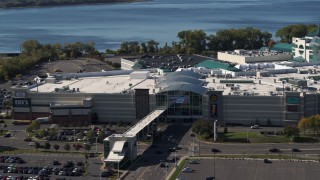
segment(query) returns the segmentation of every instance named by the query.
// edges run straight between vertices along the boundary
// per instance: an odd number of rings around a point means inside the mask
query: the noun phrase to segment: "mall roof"
[[[35,92],[51,93],[55,93],[60,89],[65,89],[66,94],[68,92],[72,93],[74,89],[77,94],[79,88],[79,93],[122,93],[131,89],[148,88],[150,93],[153,93],[152,89],[153,89],[155,84],[153,79],[131,79],[129,74],[127,75],[102,76],[98,77],[90,77],[72,78],[69,80],[62,80],[55,83],[45,83],[38,86],[38,88],[35,86],[30,89],[30,91]],[[58,91],[58,92],[62,92],[62,91]]]
[[[178,71],[170,73],[169,73],[166,75],[160,78],[161,82],[163,80],[168,80],[173,79],[177,77],[190,77],[194,78],[199,79],[203,77],[204,76],[200,74],[192,71],[187,70],[185,71]]]
[[[227,63],[218,62],[213,60],[207,60],[205,61],[204,61],[200,63],[195,65],[195,67],[203,67],[209,69],[223,69],[235,72],[242,71],[234,67],[235,66]]]
[[[291,54],[293,46],[292,44],[284,43],[276,43],[271,49],[271,50],[283,52],[290,52]]]
[[[207,89],[201,86],[199,86],[191,84],[175,84],[177,85],[173,85],[165,88],[161,90],[160,89],[160,94],[161,92],[176,91],[189,91],[199,94],[205,94],[207,90]]]
[[[201,86],[204,84],[204,81],[199,80],[199,79],[186,76],[176,76],[178,77],[174,77],[167,79],[169,80],[164,80],[160,82],[156,85],[156,87],[160,87],[163,88],[177,84],[191,84]]]

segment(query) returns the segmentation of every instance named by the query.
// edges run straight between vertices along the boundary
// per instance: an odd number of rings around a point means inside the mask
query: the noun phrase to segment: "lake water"
[[[320,19],[320,0],[311,1],[293,0],[155,0],[151,1],[123,4],[104,4],[58,7],[15,9],[6,9],[0,10],[0,52],[19,52],[20,44],[24,41],[30,39],[35,39],[43,43],[60,43],[80,41],[85,42],[92,41],[96,43],[96,48],[102,51],[108,48],[114,49],[118,48],[120,43],[126,41],[145,41],[153,39],[161,43],[177,41],[176,35],[179,31],[191,29],[202,29],[209,34],[215,33],[218,29],[249,27],[254,27],[274,33],[278,29],[289,24],[300,23],[318,23]]]

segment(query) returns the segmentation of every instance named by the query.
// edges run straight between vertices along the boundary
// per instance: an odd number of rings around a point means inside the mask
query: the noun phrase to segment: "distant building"
[[[320,31],[318,26],[318,30],[302,38],[298,38],[294,37],[292,39],[293,46],[294,45],[292,50],[294,59],[303,60],[309,62],[320,61],[320,36]]]
[[[239,64],[254,63],[266,62],[283,61],[291,60],[292,58],[292,53],[273,51],[264,50],[266,51],[249,50],[251,51],[241,49],[241,50],[228,51],[222,52],[218,52],[218,60],[226,61]]]

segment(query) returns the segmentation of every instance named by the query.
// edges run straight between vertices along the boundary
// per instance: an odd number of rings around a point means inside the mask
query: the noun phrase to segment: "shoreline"
[[[3,10],[20,9],[37,8],[42,8],[59,7],[76,6],[92,5],[107,4],[111,4],[109,5],[116,4],[134,3],[140,2],[144,2],[153,1],[151,0],[118,0],[120,1],[114,0],[116,1],[108,2],[98,2],[86,3],[82,3],[64,4],[59,4],[45,5],[37,6],[39,5],[29,6],[20,6],[4,7],[0,7],[0,11]]]

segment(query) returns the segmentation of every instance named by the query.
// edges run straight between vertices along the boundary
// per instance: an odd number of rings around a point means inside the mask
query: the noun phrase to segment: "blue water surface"
[[[206,33],[211,34],[220,29],[248,27],[255,27],[273,33],[278,29],[289,24],[304,23],[308,24],[313,23],[317,24],[320,19],[320,0],[311,1],[293,0],[153,0],[143,2],[119,4],[104,4],[54,7],[15,9],[4,9],[0,10],[0,52],[19,52],[20,44],[24,41],[30,39],[35,39],[43,43],[63,43],[79,41],[84,42],[94,41],[97,49],[102,51],[108,48],[114,49],[118,48],[120,43],[126,41],[137,41],[141,42],[153,39],[163,44],[167,42],[177,41],[177,32],[190,29],[203,29]]]

